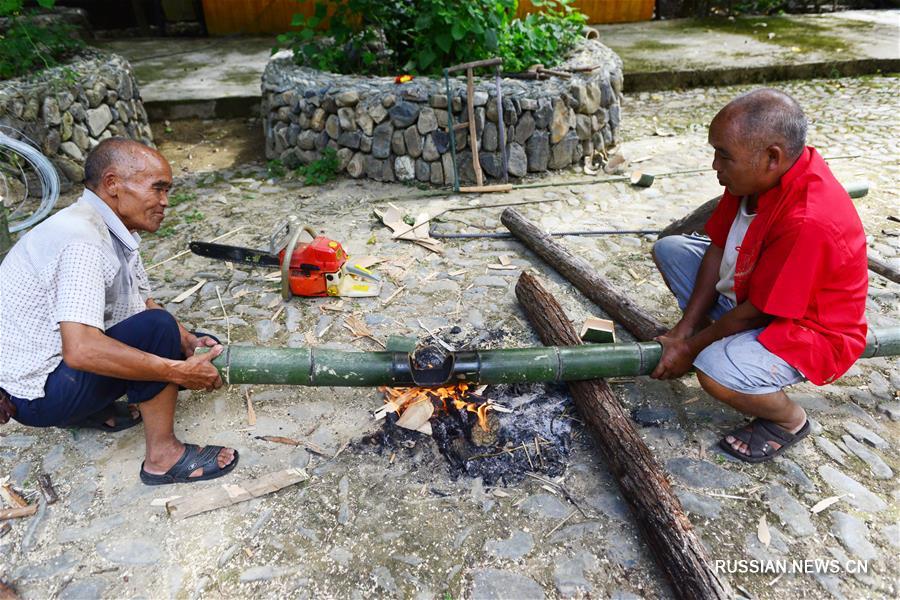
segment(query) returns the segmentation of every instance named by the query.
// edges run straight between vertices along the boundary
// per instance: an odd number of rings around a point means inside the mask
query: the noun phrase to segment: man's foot
[[[149,455],[142,465],[140,476],[142,481],[148,485],[156,485],[207,480],[225,475],[236,466],[239,456],[236,450],[219,446],[201,446],[177,443],[166,449],[154,451],[153,461]]]
[[[757,463],[770,460],[785,451],[808,435],[810,427],[804,413],[803,422],[798,426],[789,429],[769,420],[761,418],[755,419],[745,426],[731,432],[720,441],[720,447],[728,454],[748,463]]]

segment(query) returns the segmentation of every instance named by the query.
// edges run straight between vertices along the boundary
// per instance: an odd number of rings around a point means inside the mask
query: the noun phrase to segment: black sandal
[[[201,451],[198,445],[186,443],[184,452],[181,457],[165,474],[159,475],[146,472],[142,463],[140,474],[141,481],[147,485],[161,485],[177,483],[187,483],[214,479],[229,473],[237,465],[239,456],[235,449],[233,460],[224,467],[218,467],[217,457],[223,446],[206,446]],[[202,468],[202,474],[195,477],[190,476],[197,468]]]
[[[759,463],[771,460],[796,444],[809,434],[810,428],[808,419],[797,433],[791,433],[768,419],[758,418],[751,421],[748,425],[735,429],[719,441],[720,448],[729,455],[748,463]],[[734,449],[727,439],[729,435],[748,446],[750,454],[744,454]],[[776,449],[769,442],[774,442],[781,445]]]
[[[116,401],[108,406],[71,425],[71,427],[91,429],[95,429],[109,433],[119,432],[135,426],[142,422],[142,418],[139,413],[135,418],[131,413],[128,402]],[[114,425],[108,425],[107,420],[114,419]]]

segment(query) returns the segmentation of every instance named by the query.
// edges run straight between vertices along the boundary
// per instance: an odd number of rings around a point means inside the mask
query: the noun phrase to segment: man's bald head
[[[140,142],[120,137],[113,137],[102,141],[88,154],[84,167],[85,177],[85,186],[96,192],[100,185],[104,174],[111,170],[115,170],[120,177],[127,178],[149,167],[158,165],[160,161],[166,162],[159,152]]]
[[[731,121],[741,138],[758,149],[762,149],[774,144],[781,145],[788,157],[796,159],[805,148],[808,122],[799,104],[788,94],[775,89],[765,88],[752,91],[735,98],[718,113],[713,121]]]

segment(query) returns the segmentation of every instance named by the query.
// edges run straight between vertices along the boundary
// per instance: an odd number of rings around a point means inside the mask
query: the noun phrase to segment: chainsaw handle
[[[308,225],[304,225],[293,230],[288,240],[285,250],[284,257],[281,264],[281,283],[282,285],[281,294],[284,301],[288,301],[293,296],[290,287],[290,265],[292,261],[292,257],[300,236],[304,231],[310,235],[313,240],[317,235],[315,230]]]

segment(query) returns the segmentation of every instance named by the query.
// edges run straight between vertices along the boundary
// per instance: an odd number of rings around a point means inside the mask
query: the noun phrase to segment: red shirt
[[[862,355],[866,342],[866,323],[864,315],[867,294],[868,276],[865,233],[852,201],[815,149],[807,147],[792,167],[781,178],[779,185],[760,196],[757,214],[747,232],[739,250],[735,275],[735,292],[738,304],[748,300],[759,310],[775,317],[758,338],[762,345],[794,367],[816,385],[828,384],[840,376]],[[723,247],[741,200],[726,191],[721,201],[706,225],[706,231],[715,246]]]

